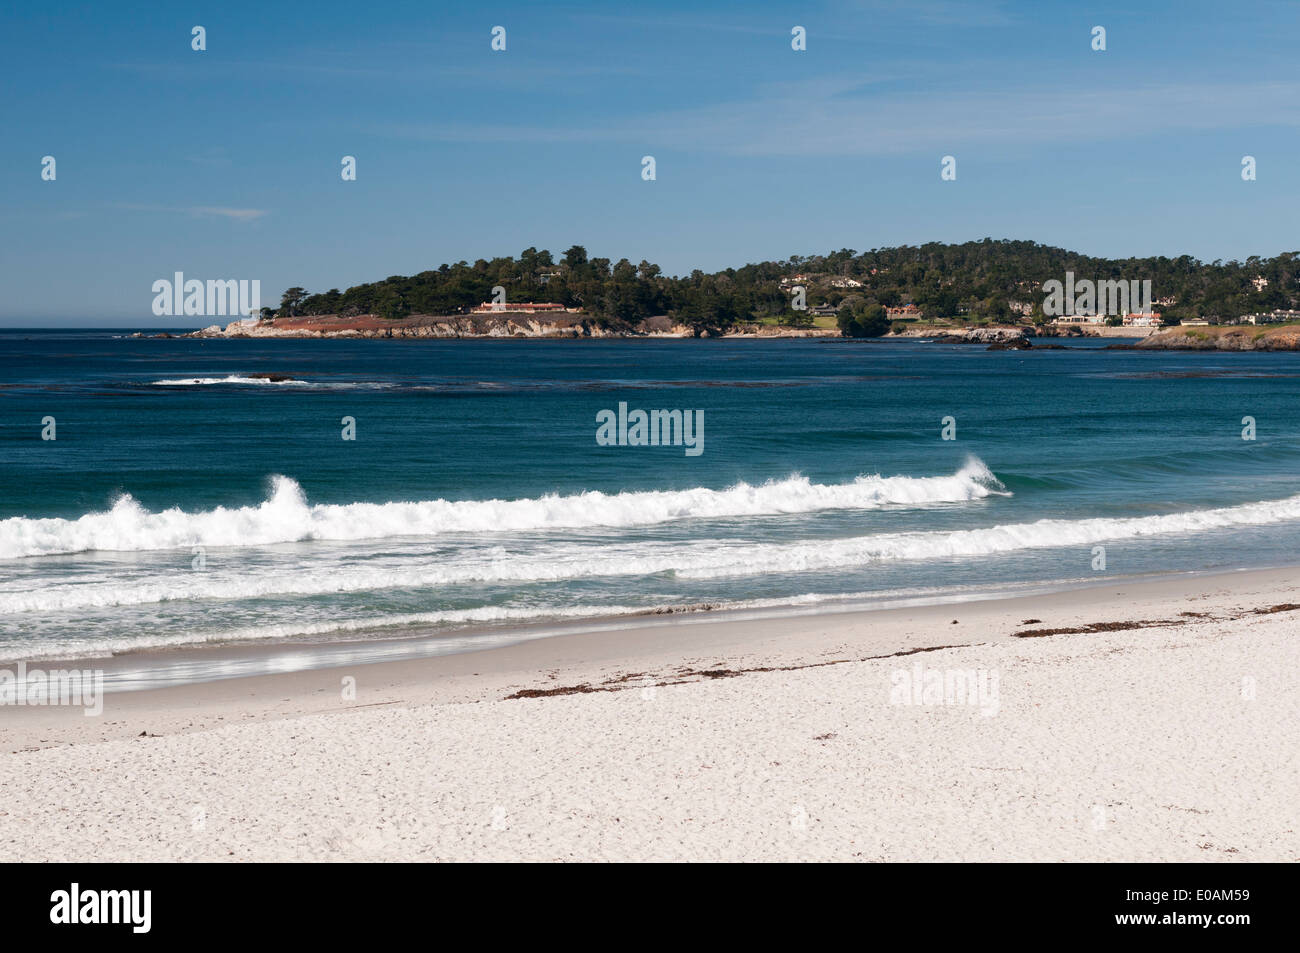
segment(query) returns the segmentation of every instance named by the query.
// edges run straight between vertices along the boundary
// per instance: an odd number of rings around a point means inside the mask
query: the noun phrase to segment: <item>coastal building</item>
[[[830,280],[830,285],[835,288],[859,288],[863,287],[862,282],[849,277],[837,277]]]
[[[892,320],[903,319],[916,319],[921,317],[922,313],[921,309],[913,304],[907,304],[900,306],[886,308],[887,317]]]
[[[473,308],[471,313],[478,314],[506,314],[517,313],[562,312],[566,311],[564,304],[545,302],[505,302],[501,303],[485,302]]]
[[[834,316],[838,313],[836,308],[831,305],[820,305],[808,309],[807,313],[815,317],[823,317]]]
[[[1180,321],[1180,325],[1185,326],[1209,326],[1209,320],[1202,318],[1196,318],[1194,319],[1183,319]]]
[[[1122,318],[1122,324],[1126,327],[1158,327],[1161,323],[1162,315],[1158,312],[1134,312],[1124,314]]]
[[[1057,317],[1051,322],[1053,325],[1066,326],[1071,326],[1086,325],[1090,326],[1103,325],[1105,321],[1105,316],[1096,314],[1074,314],[1072,315],[1064,315]]]
[[[1257,276],[1252,280],[1252,284],[1257,292],[1263,291],[1269,284],[1268,279],[1263,276]]]
[[[1300,321],[1300,310],[1290,310],[1278,309],[1271,312],[1245,315],[1240,318],[1240,323],[1254,325],[1287,323]]]

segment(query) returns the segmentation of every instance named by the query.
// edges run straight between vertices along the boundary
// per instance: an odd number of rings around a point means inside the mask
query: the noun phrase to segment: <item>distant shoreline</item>
[[[134,331],[129,338],[268,339],[371,339],[426,340],[430,339],[639,340],[683,340],[697,338],[716,340],[850,340],[836,328],[746,324],[713,331],[677,324],[640,324],[630,329],[610,329],[579,314],[553,315],[520,313],[507,316],[417,316],[387,320],[370,314],[346,319],[335,315],[299,318],[276,318],[252,324],[238,321],[191,331]],[[930,340],[944,344],[966,343],[987,345],[991,350],[1059,349],[1064,345],[1032,346],[1031,339],[1115,339],[1115,343],[1089,350],[1300,351],[1300,325],[1255,326],[1251,325],[1177,326],[1169,328],[1091,327],[1085,329],[997,325],[972,327],[914,326],[869,340]]]
[[[839,327],[803,327],[744,322],[725,329],[710,329],[675,323],[662,316],[646,320],[628,328],[609,328],[578,312],[562,314],[521,312],[497,315],[416,315],[391,320],[374,315],[347,317],[331,315],[266,319],[256,323],[237,321],[186,332],[134,332],[131,337],[230,339],[625,339],[844,339]],[[946,340],[965,339],[972,343],[1003,342],[1030,337],[1143,337],[1145,329],[1101,328],[1067,332],[1014,325],[973,326],[909,326],[904,332],[882,335],[887,339],[941,338]]]
[[[578,312],[505,312],[498,314],[481,313],[464,315],[414,315],[391,319],[369,314],[345,317],[337,315],[277,317],[256,322],[235,321],[223,326],[214,324],[183,336],[202,338],[367,338],[379,339],[545,338],[554,339],[741,337],[784,337],[795,338],[840,336],[838,328],[816,327],[799,328],[786,326],[747,324],[715,331],[673,322],[665,316],[647,319],[627,328],[609,328]]]

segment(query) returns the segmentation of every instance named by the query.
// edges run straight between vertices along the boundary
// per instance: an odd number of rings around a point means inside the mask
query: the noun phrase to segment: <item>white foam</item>
[[[60,639],[50,642],[22,645],[20,654],[23,659],[85,657],[99,656],[149,648],[162,648],[217,643],[235,643],[283,640],[362,631],[382,633],[383,629],[396,629],[417,625],[437,626],[505,622],[529,622],[547,619],[588,618],[637,614],[646,610],[637,606],[582,606],[547,608],[523,608],[488,606],[459,610],[395,614],[352,620],[338,620],[320,623],[296,622],[234,629],[162,634],[147,633],[123,638]],[[15,647],[5,646],[3,651],[13,654]]]
[[[178,572],[135,584],[120,580],[46,586],[38,590],[0,591],[0,613],[48,612],[198,599],[230,600],[338,593],[432,588],[469,583],[559,582],[673,573],[680,578],[703,579],[817,571],[844,571],[886,561],[917,561],[1010,553],[1038,549],[1054,549],[1149,536],[1187,536],[1218,530],[1300,520],[1300,495],[1282,500],[1148,517],[1050,520],[957,531],[929,531],[783,543],[732,542],[593,544],[566,542],[548,545],[529,555],[512,555],[497,548],[434,563],[408,555],[318,567],[295,565],[282,568],[260,567],[252,571]]]
[[[148,632],[117,638],[63,638],[21,644],[21,652],[12,644],[0,647],[0,658],[17,653],[24,660],[99,656],[146,649],[195,645],[277,641],[364,632],[373,637],[402,637],[402,630],[415,626],[450,626],[501,623],[532,623],[571,619],[594,620],[618,618],[625,620],[644,617],[647,622],[664,615],[696,614],[706,612],[702,605],[633,606],[604,604],[557,607],[482,606],[468,609],[394,614],[319,622],[296,621],[232,629],[165,633]],[[919,597],[923,602],[938,595],[942,590],[918,588],[871,593],[813,593],[784,597],[708,603],[708,611],[789,609],[833,603],[883,602]]]
[[[267,378],[251,377],[236,375],[229,375],[225,377],[205,377],[162,379],[151,382],[152,386],[193,386],[226,384],[249,385],[289,386],[315,386],[310,382],[293,379],[272,380]]]
[[[1187,536],[1219,530],[1300,520],[1300,495],[1281,500],[1260,502],[1231,507],[1144,517],[1071,520],[1046,519],[1031,523],[1001,525],[980,529],[889,534],[794,544],[762,544],[750,547],[743,560],[696,562],[676,570],[679,577],[700,579],[768,572],[794,572],[849,569],[884,561],[902,560],[913,561],[1004,554],[1027,550],[1090,546],[1094,544],[1150,536]]]
[[[89,513],[74,520],[15,517],[0,521],[0,559],[97,551],[139,551],[183,548],[252,546],[308,540],[344,541],[464,533],[643,526],[680,519],[743,517],[803,513],[831,509],[861,509],[968,502],[1003,492],[1000,483],[982,462],[973,457],[953,475],[926,478],[862,476],[846,484],[814,484],[801,475],[753,486],[742,482],[722,491],[703,487],[677,491],[643,491],[608,494],[595,491],[567,496],[549,495],[533,499],[327,504],[309,505],[299,484],[284,476],[273,477],[270,497],[260,505],[189,513],[176,508],[150,513],[128,494],[119,498],[108,512]]]

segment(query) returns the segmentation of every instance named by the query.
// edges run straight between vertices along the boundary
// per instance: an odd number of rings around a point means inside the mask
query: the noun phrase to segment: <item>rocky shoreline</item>
[[[1259,327],[1252,325],[1219,326],[1176,327],[1153,335],[1135,344],[1109,346],[1114,349],[1224,351],[1300,351],[1300,325],[1288,325]]]
[[[439,316],[417,315],[392,320],[373,315],[346,317],[334,315],[273,319],[250,325],[237,320],[224,326],[215,324],[180,336],[199,338],[642,338],[759,338],[764,339],[841,338],[838,328],[803,328],[745,323],[719,335],[674,322],[662,316],[647,319],[627,329],[606,328],[575,312],[563,315],[461,315]],[[921,338],[944,344],[959,343],[1025,346],[1030,329],[1018,326],[996,326],[992,327],[911,329],[901,334],[887,334],[889,338]],[[1082,337],[1081,332],[1061,336]],[[173,337],[172,333],[154,336]]]
[[[520,313],[508,315],[414,315],[394,320],[371,315],[342,317],[337,315],[277,318],[253,324],[237,321],[182,334],[137,332],[133,337],[246,338],[490,339],[513,338],[555,339],[640,338],[686,339],[690,338],[759,339],[842,338],[837,328],[802,328],[746,323],[720,334],[673,322],[665,316],[652,317],[622,330],[605,327],[576,312],[561,315]],[[1300,351],[1300,325],[1261,327],[1245,325],[1180,327],[1157,331],[1136,342],[1110,343],[1106,350]],[[1033,344],[1029,338],[1076,338],[1110,336],[1075,328],[1029,328],[1021,325],[963,328],[914,328],[885,336],[891,339],[922,339],[941,344],[984,344],[988,350],[1056,350],[1064,344]],[[1140,337],[1141,330],[1125,329]]]
[[[375,339],[482,338],[689,338],[714,336],[708,331],[674,323],[663,317],[648,319],[624,330],[606,328],[579,314],[549,315],[519,313],[510,315],[414,315],[397,319],[388,319],[373,315],[342,317],[335,315],[277,318],[250,325],[237,321],[224,326],[213,325],[181,336],[197,338],[371,338]],[[750,324],[717,336],[728,338],[802,338],[839,336],[838,329],[810,328],[806,329]]]

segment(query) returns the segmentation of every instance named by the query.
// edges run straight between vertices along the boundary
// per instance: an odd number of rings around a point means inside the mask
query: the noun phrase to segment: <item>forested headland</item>
[[[491,299],[494,286],[504,288],[507,302],[544,301],[581,309],[587,319],[610,329],[628,328],[660,314],[679,324],[714,333],[749,322],[810,326],[818,316],[834,315],[845,333],[875,335],[889,330],[887,314],[909,304],[908,316],[973,324],[1044,323],[1042,282],[1062,279],[1067,271],[1092,280],[1152,280],[1153,298],[1167,325],[1192,317],[1227,323],[1246,313],[1300,307],[1300,252],[1210,264],[1187,256],[1114,259],[1093,257],[1029,241],[986,239],[957,244],[934,243],[859,251],[847,248],[827,254],[748,264],[711,273],[695,270],[683,276],[666,276],[657,264],[588,256],[585,247],[574,245],[557,258],[548,251],[529,247],[517,256],[441,265],[436,269],[314,294],[297,287],[284,292],[278,316],[374,314],[393,319],[415,314],[460,315]],[[804,308],[797,308],[796,287],[804,288]]]

